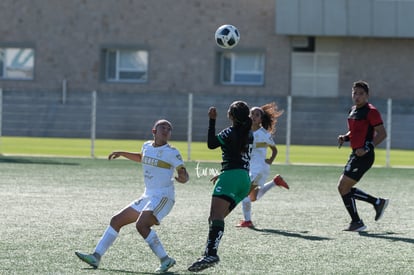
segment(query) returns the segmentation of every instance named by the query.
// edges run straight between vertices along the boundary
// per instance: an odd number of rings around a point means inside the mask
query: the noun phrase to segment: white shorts
[[[266,182],[267,179],[270,173],[270,165],[266,164],[263,165],[250,167],[250,171],[249,174],[251,181],[252,185],[259,186],[257,187],[262,188]]]
[[[128,206],[134,209],[138,212],[148,211],[152,211],[157,220],[157,224],[160,224],[161,220],[167,216],[173,208],[175,201],[170,199],[167,197],[153,197],[143,196],[133,202]]]

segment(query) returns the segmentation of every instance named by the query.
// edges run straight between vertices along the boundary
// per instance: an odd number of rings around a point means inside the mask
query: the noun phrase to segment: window
[[[337,49],[337,40],[326,40],[318,38],[316,42],[316,47],[314,51],[297,50],[296,47],[293,47],[292,58],[292,74],[291,83],[292,95],[297,96],[320,97],[337,97],[339,92],[338,86],[339,72],[339,54],[336,49]],[[304,47],[299,48],[303,49]]]
[[[30,48],[0,48],[0,78],[9,79],[21,79],[28,80],[33,79],[34,71],[34,50]]]
[[[148,79],[148,52],[143,50],[131,50],[109,49],[104,50],[105,60],[105,80],[111,82],[146,82]]]
[[[221,84],[230,85],[264,85],[264,54],[260,53],[220,52],[219,57],[220,66],[219,79]]]

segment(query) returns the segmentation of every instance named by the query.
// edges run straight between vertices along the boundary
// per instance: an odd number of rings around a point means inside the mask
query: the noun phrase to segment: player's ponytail
[[[263,128],[265,129],[272,134],[276,131],[277,118],[281,116],[282,115],[284,111],[282,110],[278,110],[278,107],[275,102],[271,102],[260,107],[261,108],[255,107],[262,111],[262,118],[261,116],[262,121],[261,123]]]
[[[250,132],[252,124],[252,121],[249,115],[250,111],[249,107],[246,102],[242,101],[235,101],[230,105],[229,112],[233,119],[233,126],[239,131],[240,135],[240,151],[245,153],[248,149],[248,144]]]

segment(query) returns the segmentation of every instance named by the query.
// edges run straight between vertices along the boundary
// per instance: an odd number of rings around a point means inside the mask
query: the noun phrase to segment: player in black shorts
[[[249,115],[251,110],[246,103],[242,101],[235,101],[230,105],[227,115],[232,122],[232,126],[226,128],[216,135],[215,130],[215,125],[217,113],[215,107],[210,107],[208,113],[209,119],[209,123],[207,143],[209,149],[213,149],[221,147],[222,153],[222,167],[220,175],[215,179],[215,184],[211,202],[209,221],[209,230],[207,243],[203,255],[188,268],[189,271],[196,272],[206,269],[218,263],[219,259],[217,252],[219,244],[224,232],[224,219],[236,206],[242,200],[247,196],[250,190],[249,164],[253,141],[253,136],[251,131],[252,121]]]
[[[344,135],[339,135],[338,140],[339,148],[345,142],[349,140],[352,152],[342,174],[339,179],[338,190],[343,200],[345,206],[352,220],[346,231],[363,231],[366,227],[358,214],[355,202],[355,199],[364,201],[372,204],[376,212],[375,221],[379,220],[388,204],[389,199],[377,198],[372,196],[355,187],[354,186],[371,167],[373,165],[375,157],[374,148],[386,138],[386,133],[380,113],[372,104],[368,103],[369,93],[369,87],[367,82],[361,81],[353,82],[352,93],[352,99],[354,104],[348,114],[348,132]]]

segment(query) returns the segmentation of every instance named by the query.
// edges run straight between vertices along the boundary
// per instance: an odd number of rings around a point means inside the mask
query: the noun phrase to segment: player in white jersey
[[[249,194],[242,202],[242,208],[244,219],[239,222],[238,227],[252,227],[254,226],[251,220],[251,203],[260,199],[268,191],[275,186],[283,187],[289,190],[289,187],[282,177],[278,174],[274,177],[272,181],[266,182],[270,172],[270,166],[276,157],[278,151],[272,136],[275,131],[275,126],[278,118],[284,111],[278,111],[276,104],[274,102],[258,107],[252,107],[250,115],[252,119],[252,129],[254,138],[253,145],[253,149],[251,155],[249,176],[251,180],[251,190]],[[271,148],[271,156],[267,159],[267,148]]]
[[[168,144],[172,130],[172,126],[170,122],[166,120],[158,120],[154,125],[152,131],[154,139],[143,144],[141,152],[137,153],[119,151],[111,153],[108,158],[110,160],[115,159],[121,156],[133,161],[142,163],[145,187],[145,190],[141,197],[127,206],[111,218],[110,223],[95,248],[93,254],[87,254],[79,252],[74,252],[80,259],[95,268],[99,266],[101,258],[113,243],[117,237],[121,228],[124,226],[135,222],[137,230],[147,243],[156,256],[160,259],[160,265],[155,271],[161,273],[165,272],[177,262],[171,257],[169,257],[152,226],[159,225],[162,219],[167,216],[173,207],[175,199],[174,180],[174,171],[177,171],[175,178],[179,183],[184,183],[189,180],[189,176],[184,165],[180,152],[176,149]]]

